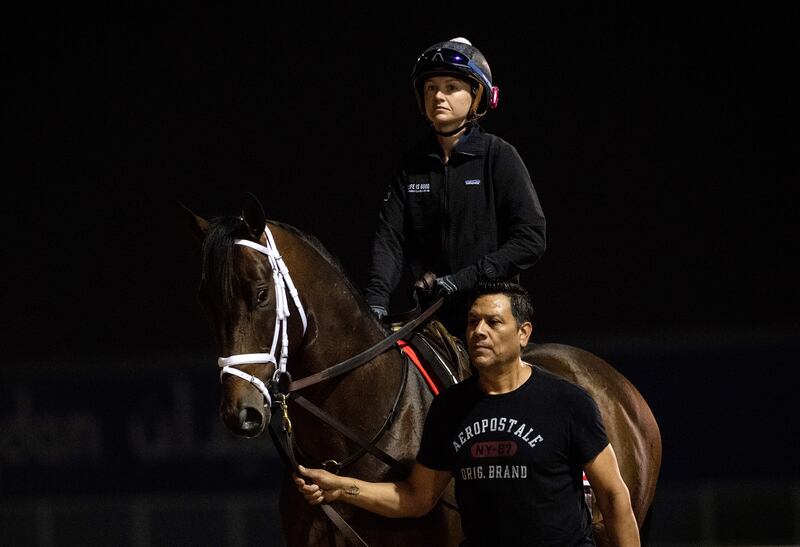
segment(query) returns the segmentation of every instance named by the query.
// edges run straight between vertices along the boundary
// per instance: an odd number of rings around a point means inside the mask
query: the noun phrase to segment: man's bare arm
[[[376,483],[343,476],[335,475],[323,470],[300,467],[301,476],[294,475],[294,481],[298,489],[311,504],[328,503],[339,500],[387,517],[419,517],[430,511],[434,506],[452,477],[451,472],[434,470],[416,463],[405,481]],[[308,484],[304,477],[308,478],[313,484]]]
[[[629,491],[622,478],[619,469],[615,453],[610,443],[592,460],[583,467],[596,498],[598,506],[602,514],[608,536],[614,546],[640,546],[639,532],[634,513],[632,509]]]

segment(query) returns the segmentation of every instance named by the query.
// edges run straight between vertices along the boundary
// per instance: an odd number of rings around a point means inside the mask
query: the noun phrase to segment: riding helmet
[[[492,85],[492,77],[490,68],[484,55],[466,39],[458,37],[448,41],[435,43],[429,47],[419,56],[412,72],[412,82],[419,107],[425,114],[423,84],[428,77],[436,75],[451,74],[466,79],[473,84],[473,89],[482,88],[481,98],[475,112],[476,117],[482,116],[490,109],[496,108],[499,100],[499,88]]]

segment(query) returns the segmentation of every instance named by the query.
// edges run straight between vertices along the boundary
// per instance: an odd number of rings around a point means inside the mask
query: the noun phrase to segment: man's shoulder
[[[473,397],[480,394],[477,382],[477,375],[473,375],[455,384],[450,385],[440,392],[438,396],[434,400],[441,404],[447,404]]]
[[[450,385],[441,392],[441,395],[450,394],[452,395],[461,393],[472,392],[477,388],[477,384],[478,378],[477,374],[472,374],[460,382]]]
[[[575,399],[591,398],[591,396],[585,388],[564,377],[558,375],[537,364],[531,364],[535,377],[538,381],[542,389],[546,389],[552,393],[558,393],[560,396]]]
[[[426,427],[432,422],[438,423],[440,427],[446,427],[456,421],[482,397],[475,377],[470,377],[456,384],[450,385],[436,395],[432,401],[427,414]]]

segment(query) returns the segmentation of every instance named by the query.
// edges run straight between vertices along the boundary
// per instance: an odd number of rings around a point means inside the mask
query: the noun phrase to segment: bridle
[[[338,473],[340,469],[368,452],[389,466],[407,472],[409,468],[374,445],[391,423],[405,385],[408,367],[403,367],[403,376],[399,390],[389,413],[378,433],[367,442],[346,426],[304,397],[298,394],[296,390],[342,375],[368,362],[396,345],[398,341],[412,332],[435,312],[442,304],[441,298],[401,328],[368,349],[346,360],[321,371],[293,382],[287,367],[289,350],[288,321],[290,314],[288,291],[302,321],[304,336],[307,328],[307,317],[297,290],[269,229],[265,223],[266,246],[247,239],[234,239],[233,244],[248,247],[266,256],[273,274],[275,297],[275,327],[270,352],[238,354],[218,358],[221,382],[225,374],[230,374],[248,382],[264,396],[265,407],[270,408],[269,432],[285,464],[299,474],[292,428],[287,402],[289,398],[360,446],[357,452],[341,461],[327,460],[322,465],[331,471]],[[367,547],[364,541],[330,505],[324,504],[320,506],[332,522],[354,543]],[[267,365],[271,363],[276,367],[272,378],[266,382],[235,367],[246,364]],[[281,341],[280,354],[275,356],[279,337]],[[276,415],[280,417],[280,428],[276,424]]]
[[[289,349],[288,328],[288,319],[290,312],[288,298],[286,294],[287,289],[301,317],[304,335],[307,328],[307,317],[297,290],[292,280],[287,267],[277,248],[275,241],[268,227],[265,225],[266,246],[246,239],[234,239],[234,244],[249,247],[266,256],[272,271],[274,284],[276,317],[272,345],[269,353],[260,353],[238,354],[227,357],[219,357],[220,379],[226,374],[234,375],[250,383],[261,392],[267,402],[266,407],[274,406],[273,394],[280,394],[275,388],[288,373],[286,367]],[[246,373],[234,367],[245,364],[269,364],[274,363],[276,367],[269,385],[253,375]],[[280,355],[276,358],[275,353],[279,336],[281,340]]]

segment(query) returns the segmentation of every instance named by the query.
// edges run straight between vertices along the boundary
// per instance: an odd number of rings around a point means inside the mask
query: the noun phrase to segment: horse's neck
[[[303,348],[305,365],[310,367],[327,366],[356,354],[381,340],[385,335],[371,315],[367,312],[342,272],[305,239],[277,225],[272,230],[278,246],[290,271],[291,276],[303,303],[309,323]]]
[[[307,337],[304,349],[304,358],[307,366],[318,370],[342,361],[364,351],[384,338],[383,334],[361,311],[358,307],[350,308],[351,303],[346,301],[339,303],[337,301],[325,303],[325,309],[321,310],[311,302],[309,306],[315,331],[312,337]],[[338,311],[331,312],[331,306]]]

